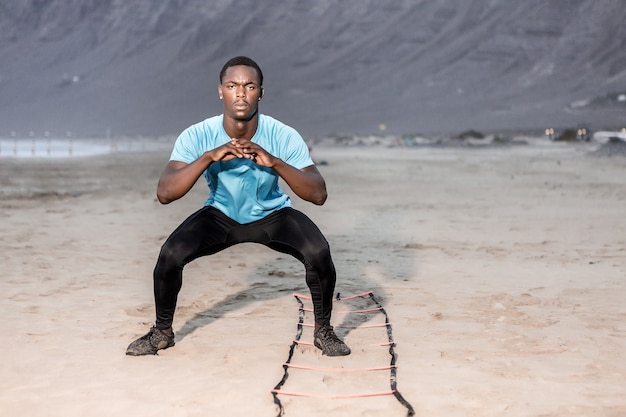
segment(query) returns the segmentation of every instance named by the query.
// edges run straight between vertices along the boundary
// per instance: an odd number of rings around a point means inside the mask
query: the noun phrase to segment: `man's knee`
[[[314,246],[311,246],[308,248],[306,256],[312,264],[325,264],[332,263],[331,253],[328,244],[323,244],[319,244]]]
[[[166,241],[161,248],[157,261],[157,269],[159,267],[168,269],[174,267],[182,267],[187,256],[186,252],[180,244],[176,244],[176,242]]]

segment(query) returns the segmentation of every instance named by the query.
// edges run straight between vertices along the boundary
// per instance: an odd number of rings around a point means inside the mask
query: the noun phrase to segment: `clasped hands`
[[[232,138],[231,141],[222,146],[223,150],[225,151],[222,156],[221,160],[226,160],[234,158],[242,158],[249,159],[259,165],[269,167],[273,165],[275,158],[261,147],[257,144],[246,139],[242,139]]]

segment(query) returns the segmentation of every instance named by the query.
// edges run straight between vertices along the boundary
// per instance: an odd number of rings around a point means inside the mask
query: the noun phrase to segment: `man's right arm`
[[[186,194],[191,189],[202,173],[209,166],[201,162],[206,154],[191,164],[187,164],[183,162],[171,160],[166,166],[159,179],[157,190],[157,197],[160,203],[167,204],[180,198]]]
[[[243,155],[239,149],[234,146],[231,141],[215,149],[206,152],[190,164],[180,161],[170,160],[166,166],[159,179],[157,190],[157,197],[160,203],[164,204],[168,204],[184,196],[190,190],[210,164],[216,161],[224,161],[236,158],[243,158]]]

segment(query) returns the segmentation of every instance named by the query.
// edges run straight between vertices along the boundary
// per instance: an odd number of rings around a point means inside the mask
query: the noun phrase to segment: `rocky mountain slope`
[[[382,3],[374,0],[260,1],[250,0],[23,0],[0,3],[0,136],[71,132],[75,135],[152,135],[175,134],[186,126],[221,111],[216,92],[219,69],[230,56],[248,54],[264,68],[266,93],[261,110],[295,126],[306,136],[378,132],[382,123],[392,133],[456,132],[468,129],[538,129],[584,124],[594,129],[626,126],[626,28],[626,10],[621,0],[449,0],[397,0]]]

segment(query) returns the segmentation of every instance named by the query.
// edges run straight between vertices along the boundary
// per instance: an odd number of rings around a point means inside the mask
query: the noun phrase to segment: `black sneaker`
[[[157,354],[157,350],[166,349],[175,345],[173,332],[171,336],[169,336],[153,326],[147,334],[132,342],[127,348],[126,355],[136,356],[149,355],[153,355]]]
[[[324,355],[333,356],[345,356],[350,354],[351,352],[350,348],[342,341],[337,337],[331,325],[327,324],[314,333],[314,345],[321,350]]]

